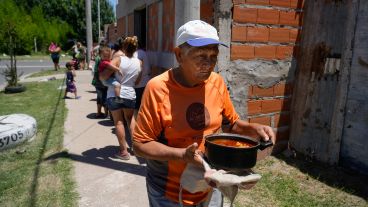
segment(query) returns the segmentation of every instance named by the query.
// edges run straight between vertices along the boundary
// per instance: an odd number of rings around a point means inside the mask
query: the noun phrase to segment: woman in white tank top
[[[116,134],[118,139],[120,150],[114,157],[124,160],[128,160],[130,157],[127,147],[124,124],[123,119],[127,121],[131,133],[135,123],[133,117],[136,99],[136,95],[135,93],[134,86],[139,82],[141,74],[141,61],[137,58],[133,56],[134,53],[137,49],[138,43],[137,36],[125,38],[123,45],[124,45],[124,52],[126,56],[122,56],[114,58],[111,62],[111,64],[119,68],[122,75],[116,73],[115,75],[121,84],[120,97],[122,101],[117,102],[115,98],[114,90],[113,86],[109,87],[107,93],[107,105],[113,117],[114,123],[116,130]],[[104,70],[109,72],[99,74],[101,79],[108,79],[113,72],[112,70]]]

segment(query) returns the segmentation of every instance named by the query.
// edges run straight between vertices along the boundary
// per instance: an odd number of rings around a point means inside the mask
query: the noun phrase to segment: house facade
[[[352,167],[366,171],[368,164],[368,155],[363,155],[358,145],[353,146],[356,141],[349,141],[351,136],[357,135],[347,129],[342,130],[347,121],[355,122],[353,117],[344,109],[350,105],[356,106],[356,100],[349,102],[347,97],[353,98],[354,94],[348,94],[348,88],[342,92],[341,88],[352,87],[351,83],[334,82],[329,85],[308,85],[313,88],[335,87],[336,90],[327,90],[325,94],[317,94],[313,97],[322,99],[317,103],[322,104],[329,92],[334,94],[344,93],[345,99],[341,98],[334,99],[339,106],[324,106],[320,111],[327,109],[332,109],[323,115],[328,126],[340,127],[342,131],[337,140],[328,138],[336,135],[327,134],[320,135],[324,128],[316,129],[315,125],[304,125],[303,117],[306,111],[302,102],[312,105],[316,103],[306,99],[308,90],[301,83],[308,87],[307,80],[318,65],[308,65],[308,61],[313,63],[313,58],[305,59],[306,54],[322,53],[320,51],[310,50],[312,45],[314,49],[318,43],[322,47],[321,42],[326,42],[328,47],[333,48],[337,47],[337,41],[346,41],[340,45],[340,53],[331,53],[322,57],[324,64],[337,65],[344,64],[349,70],[348,75],[356,65],[349,65],[342,48],[347,47],[351,52],[354,48],[367,47],[368,40],[362,36],[359,40],[365,44],[351,45],[347,44],[347,38],[357,38],[356,34],[335,39],[330,37],[339,33],[347,34],[347,29],[356,24],[360,17],[364,21],[367,4],[362,1],[319,1],[287,0],[137,0],[119,0],[116,9],[117,18],[116,27],[116,37],[134,35],[138,36],[140,42],[146,49],[155,73],[159,73],[177,65],[173,52],[176,32],[179,27],[189,20],[200,19],[214,25],[219,32],[220,40],[230,47],[221,47],[216,71],[222,75],[228,87],[234,106],[241,117],[251,122],[269,125],[276,131],[277,139],[273,152],[277,153],[289,147],[320,160],[333,164],[345,163],[343,153],[347,159],[359,159],[358,164]],[[321,36],[318,32],[327,30],[317,24],[328,24],[334,18],[348,16],[350,14],[359,18],[346,20],[343,25],[338,26],[330,24],[329,32]],[[368,125],[367,106],[363,106],[364,112],[358,124],[348,124],[352,126],[360,127],[359,132],[360,136],[368,135]],[[330,11],[326,14],[329,19],[317,21],[313,12],[318,12],[322,19],[323,11]],[[332,75],[342,78],[342,72],[331,69],[329,65]],[[340,117],[333,114],[342,107],[344,112]],[[318,107],[309,107],[310,114],[314,115]],[[332,142],[340,142],[332,147],[335,150],[329,150]],[[344,151],[348,148],[352,148],[353,155]],[[362,81],[367,85],[368,81],[364,75]],[[368,102],[365,97],[358,105]],[[358,50],[368,58],[362,48]],[[315,153],[320,148],[324,153]],[[326,156],[336,158],[332,159],[325,159]],[[321,5],[325,10],[317,9]],[[303,74],[299,71],[310,71]],[[311,41],[319,38],[319,42]],[[361,25],[365,32],[367,28]],[[329,99],[329,104],[335,103]],[[309,141],[316,140],[315,144]],[[324,147],[315,147],[320,144]],[[108,40],[114,41],[114,37]],[[340,56],[340,60],[335,59]],[[361,94],[365,94],[362,89]]]

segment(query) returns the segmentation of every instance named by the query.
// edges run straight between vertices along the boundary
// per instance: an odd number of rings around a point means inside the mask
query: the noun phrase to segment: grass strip
[[[34,73],[27,77],[28,78],[38,77],[47,76],[61,74],[65,74],[66,70],[66,68],[60,68],[60,70],[56,71],[53,69],[44,70]]]
[[[324,182],[320,177],[306,173],[300,170],[303,168],[307,168],[315,170],[318,169],[320,175],[328,173],[336,179],[338,174],[342,174],[338,170],[326,167],[322,167],[317,164],[301,160],[292,160],[281,156],[275,157],[271,156],[259,162],[253,170],[262,175],[261,179],[251,190],[240,191],[235,200],[235,207],[254,207],[252,206],[262,207],[334,207],[357,206],[368,207],[367,201],[362,197],[356,195],[350,190]],[[298,167],[293,165],[298,161]]]
[[[65,80],[56,80],[42,83],[26,83],[26,92],[15,94],[8,94],[0,93],[0,115],[19,113],[27,114],[33,117],[37,120],[38,130],[36,138],[32,141],[21,144],[11,149],[0,151],[0,206],[77,206],[77,194],[75,190],[75,183],[72,177],[72,164],[67,154],[63,149],[63,144],[64,124],[67,112],[63,96],[63,90],[58,90],[59,86],[63,84]]]

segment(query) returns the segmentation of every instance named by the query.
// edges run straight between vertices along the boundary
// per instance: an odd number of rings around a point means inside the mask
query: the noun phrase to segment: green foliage
[[[37,6],[33,8],[28,12],[19,4],[10,0],[0,0],[0,28],[7,28],[9,25],[13,26],[17,37],[15,44],[15,49],[14,53],[17,55],[30,54],[34,48],[34,39],[36,38],[38,48],[42,48],[45,49],[51,41],[57,42],[66,41],[66,35],[72,31],[69,25],[55,18],[45,18],[42,8]],[[0,33],[0,52],[9,53],[10,52],[7,46],[6,33],[3,29]]]
[[[85,1],[75,0],[0,0],[0,28],[5,28],[6,22],[13,22],[16,26],[16,30],[21,44],[17,48],[16,54],[30,54],[34,49],[34,40],[36,37],[37,47],[40,50],[46,51],[51,41],[61,43],[63,50],[70,49],[70,39],[77,40],[82,42],[86,42],[85,38],[86,34],[85,11]],[[101,22],[101,30],[103,30],[103,25],[108,24],[114,21],[113,9],[107,0],[100,0]],[[93,36],[95,42],[98,38],[97,25],[97,1],[92,1],[92,8]],[[0,34],[0,52],[8,53],[7,49],[4,43],[3,31],[1,29]]]
[[[86,42],[85,36],[86,36],[85,8],[85,1],[75,0],[15,0],[19,5],[23,5],[27,11],[31,11],[33,7],[37,6],[41,6],[44,12],[46,18],[57,18],[64,21],[70,25],[74,33],[68,36],[68,38],[75,39],[82,42]],[[103,25],[112,23],[114,20],[114,15],[112,6],[108,2],[108,0],[100,0],[101,24],[101,30],[103,30]],[[91,0],[92,4],[92,8],[93,38],[96,42],[98,38],[97,26],[98,27],[97,11],[98,9],[97,4],[97,0]]]

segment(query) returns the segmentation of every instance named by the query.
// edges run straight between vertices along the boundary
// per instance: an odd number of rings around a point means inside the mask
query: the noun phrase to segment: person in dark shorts
[[[135,119],[133,118],[136,100],[136,96],[135,92],[134,87],[139,80],[141,69],[141,61],[137,58],[133,56],[134,53],[137,49],[138,42],[137,37],[125,37],[124,44],[124,51],[126,56],[122,56],[114,58],[111,62],[111,64],[119,68],[121,74],[125,74],[118,79],[121,86],[120,93],[120,97],[123,102],[117,102],[115,98],[115,94],[113,85],[108,87],[107,98],[107,104],[110,111],[113,117],[115,128],[120,150],[115,156],[116,158],[124,160],[129,160],[130,156],[126,140],[124,121],[125,120],[130,130],[128,131],[132,132],[135,123]],[[114,70],[107,69],[100,73],[100,80],[106,80],[110,77]]]
[[[60,69],[59,62],[61,49],[59,45],[57,43],[51,42],[51,43],[48,49],[51,55],[51,58],[54,64],[55,71],[58,71],[56,70]]]
[[[92,85],[94,85],[96,90],[97,96],[97,112],[95,116],[95,118],[106,118],[108,114],[107,103],[106,104],[107,92],[107,87],[103,85],[99,78],[99,72],[98,68],[101,60],[99,55],[97,55],[95,59],[94,74],[92,82]],[[105,46],[105,44],[103,41],[99,44],[99,48]],[[102,113],[102,108],[104,108],[104,113]],[[99,52],[98,52],[95,54],[99,54]]]

